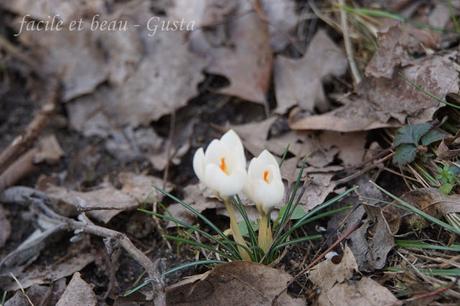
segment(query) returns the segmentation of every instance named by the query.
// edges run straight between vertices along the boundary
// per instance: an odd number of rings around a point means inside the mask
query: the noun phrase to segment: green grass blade
[[[229,239],[225,240],[226,243],[214,237],[208,233],[195,226],[186,223],[182,221],[171,216],[161,214],[153,212],[148,210],[142,209],[137,210],[160,218],[165,221],[169,221],[173,222],[178,225],[180,225],[187,229],[194,231],[202,235],[211,241],[220,245],[233,255],[239,254],[236,245],[233,241]]]
[[[460,230],[455,227],[436,218],[430,215],[399,198],[391,193],[387,191],[375,183],[371,181],[372,184],[374,185],[381,191],[390,197],[394,200],[398,202],[403,209],[410,211],[426,219],[431,222],[440,226],[449,231],[458,235],[460,235]]]
[[[180,204],[185,208],[191,212],[200,219],[218,234],[225,240],[230,240],[218,227],[207,218],[190,205],[179,199],[173,195],[168,192],[165,191],[160,188],[155,187],[157,190],[174,201]]]
[[[213,253],[216,253],[220,255],[225,258],[233,260],[238,259],[238,258],[233,257],[229,256],[229,254],[223,252],[213,247],[197,241],[176,236],[169,235],[165,235],[166,239],[181,243],[187,244],[198,248],[207,250]]]
[[[234,204],[237,208],[243,219],[248,229],[248,235],[252,246],[256,246],[258,244],[257,241],[257,237],[253,228],[250,221],[245,208],[244,207],[238,195],[237,195],[232,199]]]
[[[225,262],[218,260],[201,260],[203,261],[198,261],[192,262],[177,266],[163,273],[162,276],[163,277],[169,274],[182,270],[192,267],[197,267],[195,266],[214,264],[225,263]],[[149,279],[148,279],[141,284],[127,291],[123,296],[125,297],[130,295],[136,292],[149,284],[151,280]]]
[[[406,240],[396,240],[396,245],[402,248],[413,249],[429,249],[434,250],[447,251],[460,252],[460,244],[454,244],[450,246],[447,246],[435,245],[420,241]]]

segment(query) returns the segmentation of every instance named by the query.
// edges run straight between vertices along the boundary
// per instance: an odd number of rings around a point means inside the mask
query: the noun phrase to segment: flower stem
[[[251,258],[247,251],[244,247],[248,248],[246,242],[240,232],[235,213],[231,202],[229,198],[225,198],[224,203],[230,218],[230,226],[234,240],[239,245],[237,246],[241,257],[244,261],[251,261]]]
[[[273,241],[273,240],[270,223],[269,222],[269,214],[266,213],[262,210],[260,210],[261,217],[259,221],[259,225],[258,242],[260,248],[261,248],[266,254],[269,249]]]

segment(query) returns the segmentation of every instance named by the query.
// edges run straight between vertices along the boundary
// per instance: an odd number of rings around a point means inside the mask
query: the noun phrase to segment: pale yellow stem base
[[[230,228],[232,232],[233,237],[235,241],[238,245],[238,250],[242,259],[245,261],[251,261],[251,258],[247,251],[244,247],[248,248],[246,242],[241,234],[233,207],[231,201],[227,198],[228,199],[224,199],[224,203],[230,218]]]
[[[269,221],[269,214],[266,213],[262,210],[260,210],[261,217],[259,221],[258,243],[260,248],[265,252],[263,253],[267,253],[273,242],[273,240],[271,228]]]

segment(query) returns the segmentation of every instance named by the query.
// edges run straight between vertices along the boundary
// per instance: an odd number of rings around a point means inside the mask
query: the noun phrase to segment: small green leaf
[[[245,221],[241,221],[238,225],[240,229],[241,235],[247,237],[249,236],[249,231],[247,225]],[[251,221],[250,223],[253,230],[256,231],[257,231],[259,226],[257,221]]]
[[[444,194],[447,195],[449,195],[452,190],[453,189],[455,185],[454,184],[446,183],[444,184],[440,187],[439,186],[439,190]]]
[[[305,212],[303,208],[299,206],[296,206],[293,211],[292,211],[290,216],[285,216],[291,220],[297,220],[302,218],[305,214]],[[286,212],[288,205],[286,205],[282,207],[279,212],[278,219],[279,221],[286,213]]]
[[[418,145],[421,137],[428,133],[432,127],[432,125],[428,123],[424,123],[420,124],[408,125],[398,129],[394,141],[394,146],[396,147],[402,144],[409,144]]]
[[[425,146],[427,146],[437,141],[439,141],[441,140],[448,135],[447,133],[439,129],[435,129],[437,128],[430,130],[429,132],[422,136],[421,140],[421,144]]]
[[[402,166],[414,161],[415,157],[416,157],[417,149],[415,145],[409,144],[402,144],[396,148],[395,153],[393,157],[393,164],[397,166]]]

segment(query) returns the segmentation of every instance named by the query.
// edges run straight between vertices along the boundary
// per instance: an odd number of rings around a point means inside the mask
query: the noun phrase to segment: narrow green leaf
[[[435,245],[420,241],[406,240],[396,240],[396,245],[403,248],[414,249],[427,249],[436,250],[447,251],[460,252],[460,244],[452,244],[451,246],[447,246]]]

